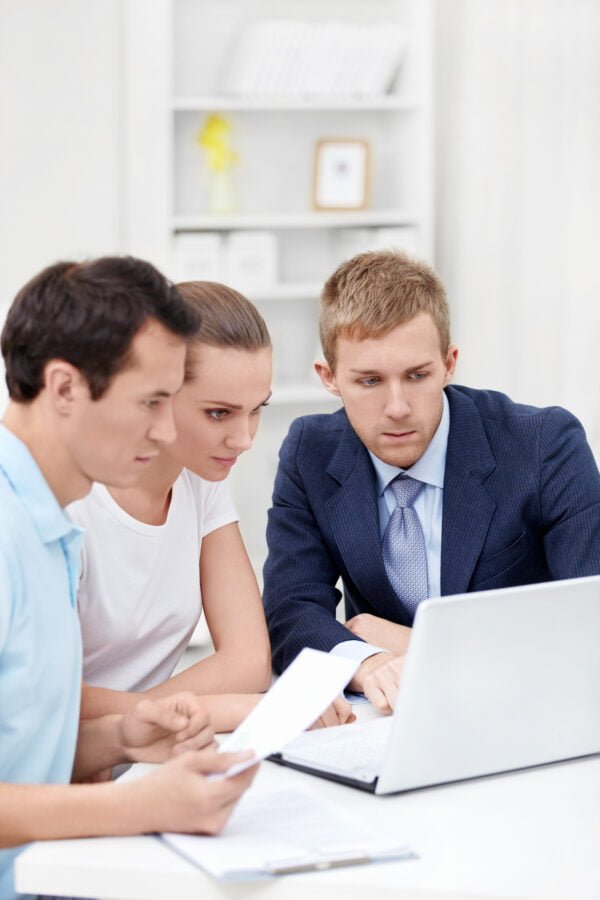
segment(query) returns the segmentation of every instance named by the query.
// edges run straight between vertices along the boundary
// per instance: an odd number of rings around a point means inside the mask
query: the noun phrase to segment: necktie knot
[[[410,508],[413,504],[418,494],[423,486],[423,482],[417,480],[405,474],[400,474],[390,484],[396,500],[397,506],[404,508]]]

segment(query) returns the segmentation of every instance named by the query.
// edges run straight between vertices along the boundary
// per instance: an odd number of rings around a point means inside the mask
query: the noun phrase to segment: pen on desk
[[[325,858],[309,862],[305,862],[298,860],[282,860],[266,867],[266,871],[270,874],[276,875],[295,874],[313,871],[319,871],[351,865],[358,865],[370,863],[372,858],[363,852],[359,852],[355,855],[341,855],[336,858]]]

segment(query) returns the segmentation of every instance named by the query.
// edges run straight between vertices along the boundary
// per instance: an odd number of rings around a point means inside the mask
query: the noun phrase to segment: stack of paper
[[[232,881],[242,881],[272,875],[290,874],[316,869],[323,869],[386,860],[416,858],[410,848],[387,836],[376,832],[348,813],[346,808],[322,799],[312,790],[261,791],[254,787],[243,797],[221,835],[210,837],[165,833],[161,837],[171,848],[216,878]]]
[[[308,22],[284,20],[257,20],[246,26],[233,49],[227,52],[228,65],[222,80],[221,91],[238,95],[369,96],[384,94],[391,89],[406,50],[408,41],[405,30],[393,22],[368,25],[343,22]]]
[[[174,850],[215,877],[234,881],[391,859],[415,857],[410,849],[393,838],[378,833],[348,813],[345,808],[323,800],[312,790],[266,791],[255,785],[243,796],[221,835],[214,837],[165,833],[160,837]],[[208,776],[214,779],[229,777],[268,755],[281,749],[312,723],[344,688],[356,670],[359,662],[305,648],[271,688],[262,700],[238,727],[219,747],[224,751],[254,750],[253,760],[232,766],[224,775]]]

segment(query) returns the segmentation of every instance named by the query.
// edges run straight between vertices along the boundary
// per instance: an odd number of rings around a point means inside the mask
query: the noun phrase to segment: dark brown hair
[[[450,319],[445,289],[435,271],[425,263],[398,251],[362,252],[342,264],[325,283],[321,297],[320,334],[323,351],[328,364],[333,371],[335,367],[337,338],[341,336],[360,340],[384,335],[422,312],[430,314],[438,331],[442,355],[446,353],[450,345]]]
[[[198,315],[182,298],[175,287],[150,263],[131,257],[120,257],[106,257],[84,263],[60,262],[45,269],[26,284],[18,293],[8,312],[1,338],[1,347],[6,369],[6,381],[11,399],[20,402],[32,401],[43,387],[44,368],[51,359],[62,359],[77,367],[87,380],[92,399],[98,400],[106,390],[113,376],[128,365],[130,346],[135,335],[148,319],[155,319],[174,334],[188,339],[198,329]]]

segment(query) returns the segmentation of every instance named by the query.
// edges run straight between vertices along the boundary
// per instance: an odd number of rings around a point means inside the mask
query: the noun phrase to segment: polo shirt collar
[[[48,543],[64,538],[69,542],[83,531],[73,524],[60,506],[26,444],[0,422],[0,467],[22,504],[26,508],[43,543]]]
[[[377,480],[378,494],[382,495],[393,479],[403,472],[408,471],[411,477],[426,484],[443,489],[447,446],[450,423],[450,415],[449,404],[445,393],[443,393],[443,407],[441,420],[433,437],[422,456],[407,470],[387,464],[368,450],[375,471]]]

